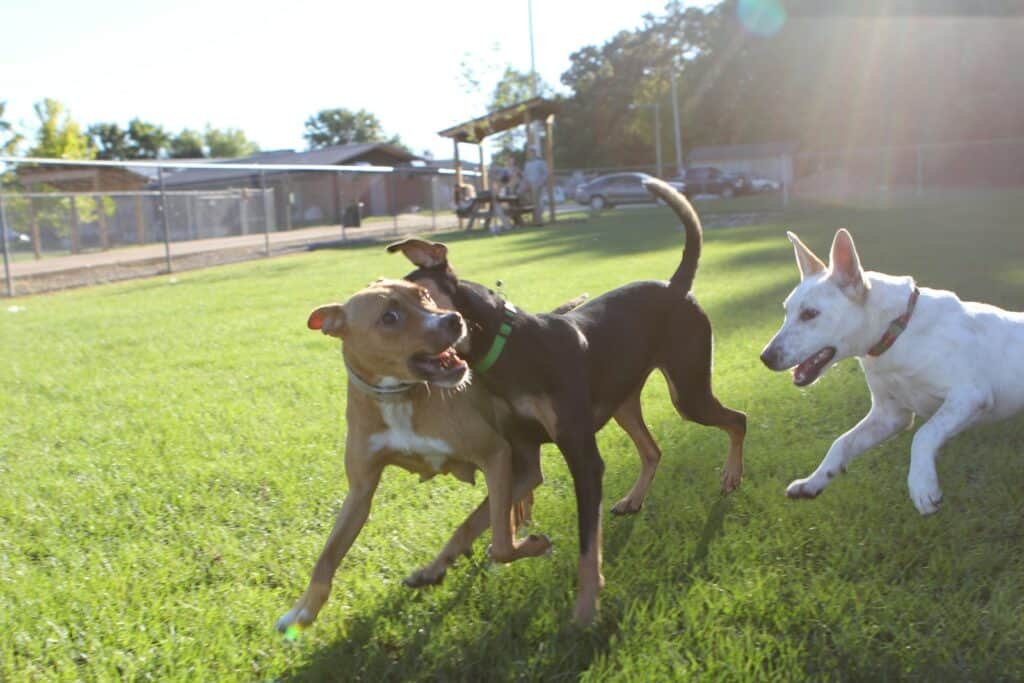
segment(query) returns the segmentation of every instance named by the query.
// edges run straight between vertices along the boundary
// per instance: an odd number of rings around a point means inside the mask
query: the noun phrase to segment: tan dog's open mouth
[[[434,355],[424,352],[415,354],[409,361],[409,368],[420,378],[428,382],[442,386],[456,386],[464,380],[468,371],[468,365],[465,360],[459,357],[453,346],[449,347],[438,354]]]
[[[814,382],[820,375],[834,357],[836,352],[836,348],[831,346],[823,348],[802,362],[793,369],[793,381],[795,385],[801,387],[806,386]]]

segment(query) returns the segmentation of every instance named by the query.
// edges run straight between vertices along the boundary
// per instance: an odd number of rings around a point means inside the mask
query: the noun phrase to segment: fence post
[[[248,220],[247,203],[248,197],[246,188],[241,188],[239,198],[240,220],[240,226],[241,234],[244,235],[248,234]]]
[[[158,178],[160,197],[160,215],[161,225],[164,235],[166,268],[168,273],[172,272],[169,225],[164,178],[162,167],[158,166]]]
[[[35,197],[28,197],[28,206],[34,258],[39,261],[42,257],[41,246],[41,237],[38,219],[34,202]]]
[[[432,231],[436,231],[437,228],[436,215],[437,179],[438,175],[430,175],[430,193],[431,219]]]
[[[9,249],[7,234],[8,226],[6,210],[6,196],[0,192],[0,242],[2,242],[2,249],[5,275],[6,293],[6,297],[13,297],[13,286],[12,275],[10,266]]]
[[[69,199],[70,206],[71,250],[73,254],[79,253],[81,248],[80,240],[79,219],[77,208],[77,195],[71,195]]]
[[[260,171],[260,185],[262,194],[264,214],[265,256],[269,257],[271,253],[269,234],[270,234],[270,215],[265,177],[265,172],[262,168]]]
[[[343,182],[342,172],[338,172],[335,177],[335,182],[338,189],[338,201],[341,207],[341,218],[340,225],[342,242],[344,243],[347,239],[346,230],[346,221],[348,212],[348,208],[345,203],[342,188]]]
[[[387,174],[387,188],[388,202],[393,218],[393,223],[395,234],[399,235],[398,222],[398,216],[396,204],[394,200],[394,191],[393,172]]]
[[[109,241],[109,236],[104,203],[102,195],[96,194],[97,217],[102,251],[108,250],[110,246]]]
[[[142,197],[139,195],[134,196],[137,244],[141,245],[145,243],[145,221],[143,211]]]

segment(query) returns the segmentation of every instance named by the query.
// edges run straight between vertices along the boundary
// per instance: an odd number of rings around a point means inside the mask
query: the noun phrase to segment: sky
[[[241,2],[234,0],[129,0],[4,0],[0,6],[0,101],[7,100],[9,118],[28,136],[37,126],[31,105],[47,96],[65,103],[79,124],[114,121],[123,126],[134,116],[163,125],[168,130],[239,127],[264,149],[304,148],[303,122],[322,108],[366,109],[378,116],[387,134],[398,134],[417,154],[429,149],[438,159],[451,157],[451,142],[436,135],[439,130],[482,114],[497,75],[495,67],[509,64],[525,72],[531,67],[527,0],[486,1],[436,0]],[[532,0],[536,67],[541,79],[563,90],[558,78],[568,68],[570,53],[586,45],[601,44],[619,31],[639,26],[645,13],[661,14],[666,0],[624,0],[607,4],[581,0]],[[466,57],[475,70],[484,76],[485,92],[467,93],[460,66]]]

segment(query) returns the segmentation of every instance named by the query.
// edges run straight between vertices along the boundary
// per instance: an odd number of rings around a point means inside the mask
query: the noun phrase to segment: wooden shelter
[[[560,106],[557,102],[539,97],[535,97],[440,131],[439,135],[453,140],[456,186],[462,186],[462,168],[459,152],[459,143],[469,143],[478,145],[481,179],[481,190],[488,190],[488,180],[487,169],[484,163],[483,142],[488,136],[506,131],[521,125],[526,125],[527,133],[527,148],[534,148],[535,144],[533,128],[530,124],[534,121],[544,122],[545,140],[544,156],[548,169],[547,189],[550,221],[555,223],[553,136],[554,119],[556,114],[560,112]]]

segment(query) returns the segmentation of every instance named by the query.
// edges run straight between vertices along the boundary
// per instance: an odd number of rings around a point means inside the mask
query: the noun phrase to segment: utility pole
[[[675,70],[670,71],[671,79],[671,90],[673,117],[675,138],[675,149],[677,174],[681,176],[684,172],[680,131],[680,125],[676,79]]]
[[[655,102],[653,106],[654,110],[655,132],[656,170],[658,178],[663,177],[663,166],[662,161],[661,138],[660,109],[660,103]]]
[[[534,43],[533,24],[532,0],[527,0],[528,8],[529,39],[530,43],[531,76],[532,96],[537,98],[538,94],[538,84],[535,63]]]

